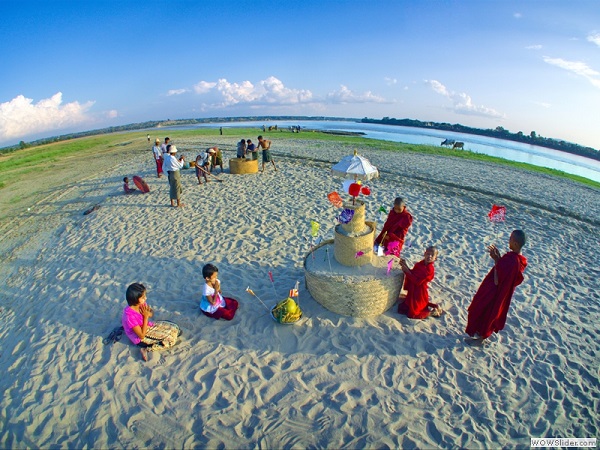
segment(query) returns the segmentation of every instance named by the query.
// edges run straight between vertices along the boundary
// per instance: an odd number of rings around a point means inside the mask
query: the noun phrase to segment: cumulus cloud
[[[502,118],[505,116],[494,109],[479,105],[473,104],[471,97],[465,93],[458,93],[448,90],[443,84],[436,80],[425,80],[425,83],[429,85],[433,91],[449,99],[452,103],[452,108],[454,112],[466,115],[473,115],[494,118]]]
[[[600,46],[600,33],[598,32],[593,32],[587,36],[587,40],[597,45],[598,46]]]
[[[171,89],[173,90],[169,90],[167,93],[168,96],[180,95],[185,93],[189,91],[186,89]]]
[[[327,97],[328,102],[333,103],[341,103],[345,104],[350,103],[384,103],[387,101],[385,99],[372,93],[371,91],[367,91],[363,93],[356,93],[352,91],[347,87],[343,85],[341,85],[339,90],[334,91],[329,93]]]
[[[86,114],[95,102],[90,101],[82,104],[76,101],[62,105],[62,93],[58,92],[50,98],[41,100],[34,104],[33,100],[20,95],[8,102],[0,103],[0,141],[20,138],[28,135],[57,130],[91,121],[91,117]]]
[[[577,61],[570,61],[559,58],[552,58],[544,56],[543,61],[549,64],[561,68],[586,79],[596,87],[600,89],[600,73],[587,65],[586,63]]]

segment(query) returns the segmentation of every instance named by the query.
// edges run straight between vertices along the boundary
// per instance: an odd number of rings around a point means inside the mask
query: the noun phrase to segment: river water
[[[257,121],[214,123],[167,127],[162,129],[172,129],[217,128],[257,128],[257,133],[262,133],[262,126],[276,125],[283,129],[293,126],[299,126],[304,129],[355,132],[361,132],[367,138],[397,142],[417,144],[440,145],[444,138],[464,142],[464,151],[471,151],[510,160],[558,170],[600,182],[600,161],[587,158],[556,150],[538,146],[483,136],[429,129],[344,121],[314,121],[279,121],[261,122]]]

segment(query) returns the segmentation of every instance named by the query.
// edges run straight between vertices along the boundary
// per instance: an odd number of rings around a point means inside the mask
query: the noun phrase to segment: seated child
[[[135,192],[137,190],[134,188],[130,188],[129,185],[129,181],[128,177],[124,177],[123,180],[124,184],[123,185],[124,193],[127,194],[131,194]]]
[[[404,302],[400,303],[398,307],[398,312],[412,319],[422,319],[427,318],[432,312],[435,317],[439,317],[443,312],[440,306],[429,302],[428,283],[434,279],[434,262],[438,255],[438,249],[434,246],[430,246],[425,251],[423,260],[416,263],[411,271],[408,267],[404,259],[400,259],[400,265],[405,275],[404,286],[407,292]]]
[[[202,272],[205,282],[202,289],[202,295],[200,303],[200,308],[205,315],[217,319],[222,318],[226,320],[232,320],[238,307],[238,301],[234,299],[221,296],[220,282],[217,278],[218,274],[218,268],[212,264],[207,264],[203,267]]]
[[[142,358],[147,362],[147,352],[164,350],[173,346],[177,343],[177,339],[181,334],[179,327],[175,324],[168,321],[150,322],[149,318],[153,316],[153,310],[146,302],[146,290],[145,286],[139,283],[133,283],[127,289],[126,294],[126,298],[128,305],[123,311],[122,318],[122,323],[124,331],[132,343],[140,347]]]

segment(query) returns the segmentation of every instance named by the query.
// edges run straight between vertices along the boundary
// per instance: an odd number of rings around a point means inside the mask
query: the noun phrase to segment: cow
[[[464,149],[464,142],[455,142],[452,148],[455,149]]]
[[[444,146],[450,146],[454,145],[455,141],[453,140],[446,139],[439,145]]]

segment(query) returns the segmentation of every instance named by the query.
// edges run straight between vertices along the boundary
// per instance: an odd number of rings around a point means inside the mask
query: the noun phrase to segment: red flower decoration
[[[360,184],[356,183],[352,183],[349,187],[349,194],[354,197],[356,197],[360,194],[361,186]]]
[[[362,187],[361,191],[363,195],[368,196],[372,193],[371,192],[368,186],[363,186],[365,187]]]

